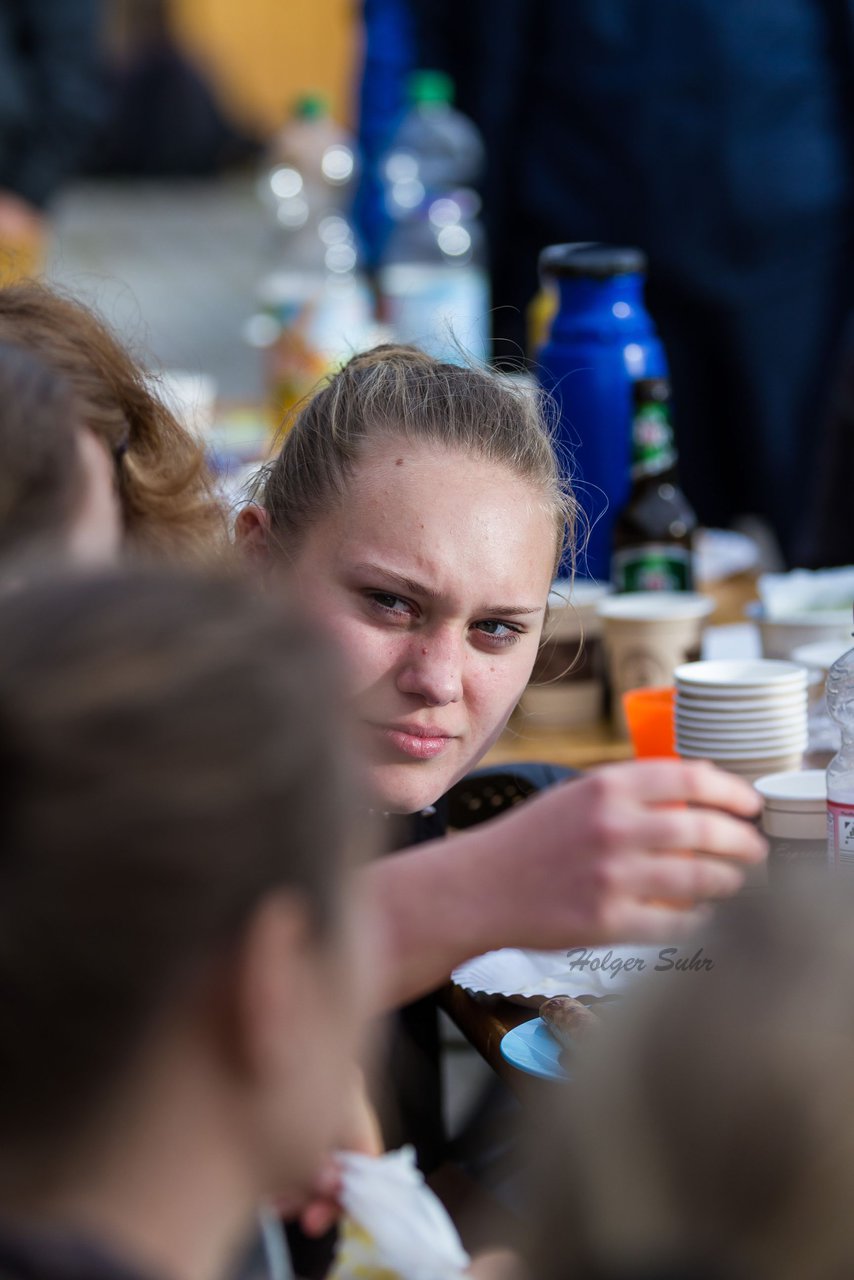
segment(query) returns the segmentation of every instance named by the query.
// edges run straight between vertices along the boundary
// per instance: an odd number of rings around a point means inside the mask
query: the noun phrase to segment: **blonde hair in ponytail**
[[[412,346],[384,345],[354,357],[302,407],[264,479],[262,503],[268,513],[272,534],[284,549],[295,548],[306,528],[342,499],[355,467],[370,444],[380,439],[402,439],[415,444],[428,444],[480,458],[504,467],[541,491],[555,521],[555,569],[574,534],[577,509],[570,487],[562,477],[542,399],[534,389],[514,383],[509,377],[486,370],[441,363]]]

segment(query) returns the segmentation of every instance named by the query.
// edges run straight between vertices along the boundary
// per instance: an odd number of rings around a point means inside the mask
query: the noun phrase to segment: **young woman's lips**
[[[423,760],[433,759],[445,751],[453,740],[453,737],[432,728],[426,729],[417,728],[407,729],[392,726],[390,727],[381,727],[382,734],[391,744],[403,753],[413,758]]]

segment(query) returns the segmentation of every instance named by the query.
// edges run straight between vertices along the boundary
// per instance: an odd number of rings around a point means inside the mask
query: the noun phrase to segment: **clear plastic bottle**
[[[831,717],[839,725],[842,739],[841,747],[827,767],[828,858],[832,868],[854,873],[854,647],[834,663],[827,676],[826,691],[827,706]]]
[[[363,349],[375,326],[372,295],[361,269],[357,241],[346,211],[357,163],[350,134],[330,118],[324,99],[312,96],[300,100],[271,147],[270,164],[260,183],[262,198],[275,210],[276,230],[273,268],[256,289],[262,310],[247,323],[245,335],[249,343],[264,350],[265,376],[275,424],[316,386],[319,380],[355,351]]]
[[[297,100],[290,115],[272,141],[267,158],[267,166],[261,180],[261,196],[275,210],[278,221],[285,229],[301,227],[310,217],[319,218],[330,212],[343,210],[349,205],[357,167],[356,147],[351,134],[330,116],[327,100],[318,95],[306,95]]]
[[[484,169],[484,146],[475,125],[452,106],[453,84],[442,72],[415,72],[409,85],[411,108],[401,123],[383,163],[387,208],[394,225],[382,258],[378,278],[384,317],[401,341],[412,342],[438,358],[455,362],[487,359],[489,339],[489,288],[485,260],[485,236],[479,219],[480,199],[473,187]]]

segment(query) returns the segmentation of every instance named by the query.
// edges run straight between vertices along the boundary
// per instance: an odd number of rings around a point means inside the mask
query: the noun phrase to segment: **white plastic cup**
[[[675,683],[680,696],[734,700],[742,698],[754,699],[790,695],[806,688],[806,672],[796,663],[778,660],[758,659],[753,660],[721,659],[712,661],[694,662],[679,667],[674,674]]]
[[[803,752],[799,751],[778,755],[772,755],[753,759],[737,760],[715,757],[714,753],[679,751],[680,756],[689,759],[706,759],[723,770],[739,776],[752,783],[766,774],[801,770],[803,763]]]
[[[827,868],[826,776],[824,770],[802,770],[770,774],[757,779],[754,784],[763,799],[762,827],[769,840],[769,865],[772,876],[784,875],[794,869],[809,868]]]

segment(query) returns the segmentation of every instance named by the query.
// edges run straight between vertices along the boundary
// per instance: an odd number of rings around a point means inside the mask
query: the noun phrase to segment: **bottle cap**
[[[540,274],[546,276],[571,276],[604,279],[619,275],[643,273],[646,269],[647,261],[645,253],[638,248],[613,246],[594,242],[577,242],[549,246],[542,251],[539,258]]]
[[[329,106],[327,100],[320,94],[313,93],[302,95],[296,99],[293,108],[293,117],[300,119],[312,119],[323,118],[329,114]]]
[[[429,104],[440,103],[450,105],[454,99],[454,85],[451,77],[442,71],[425,69],[412,72],[407,81],[407,96],[412,104]]]

